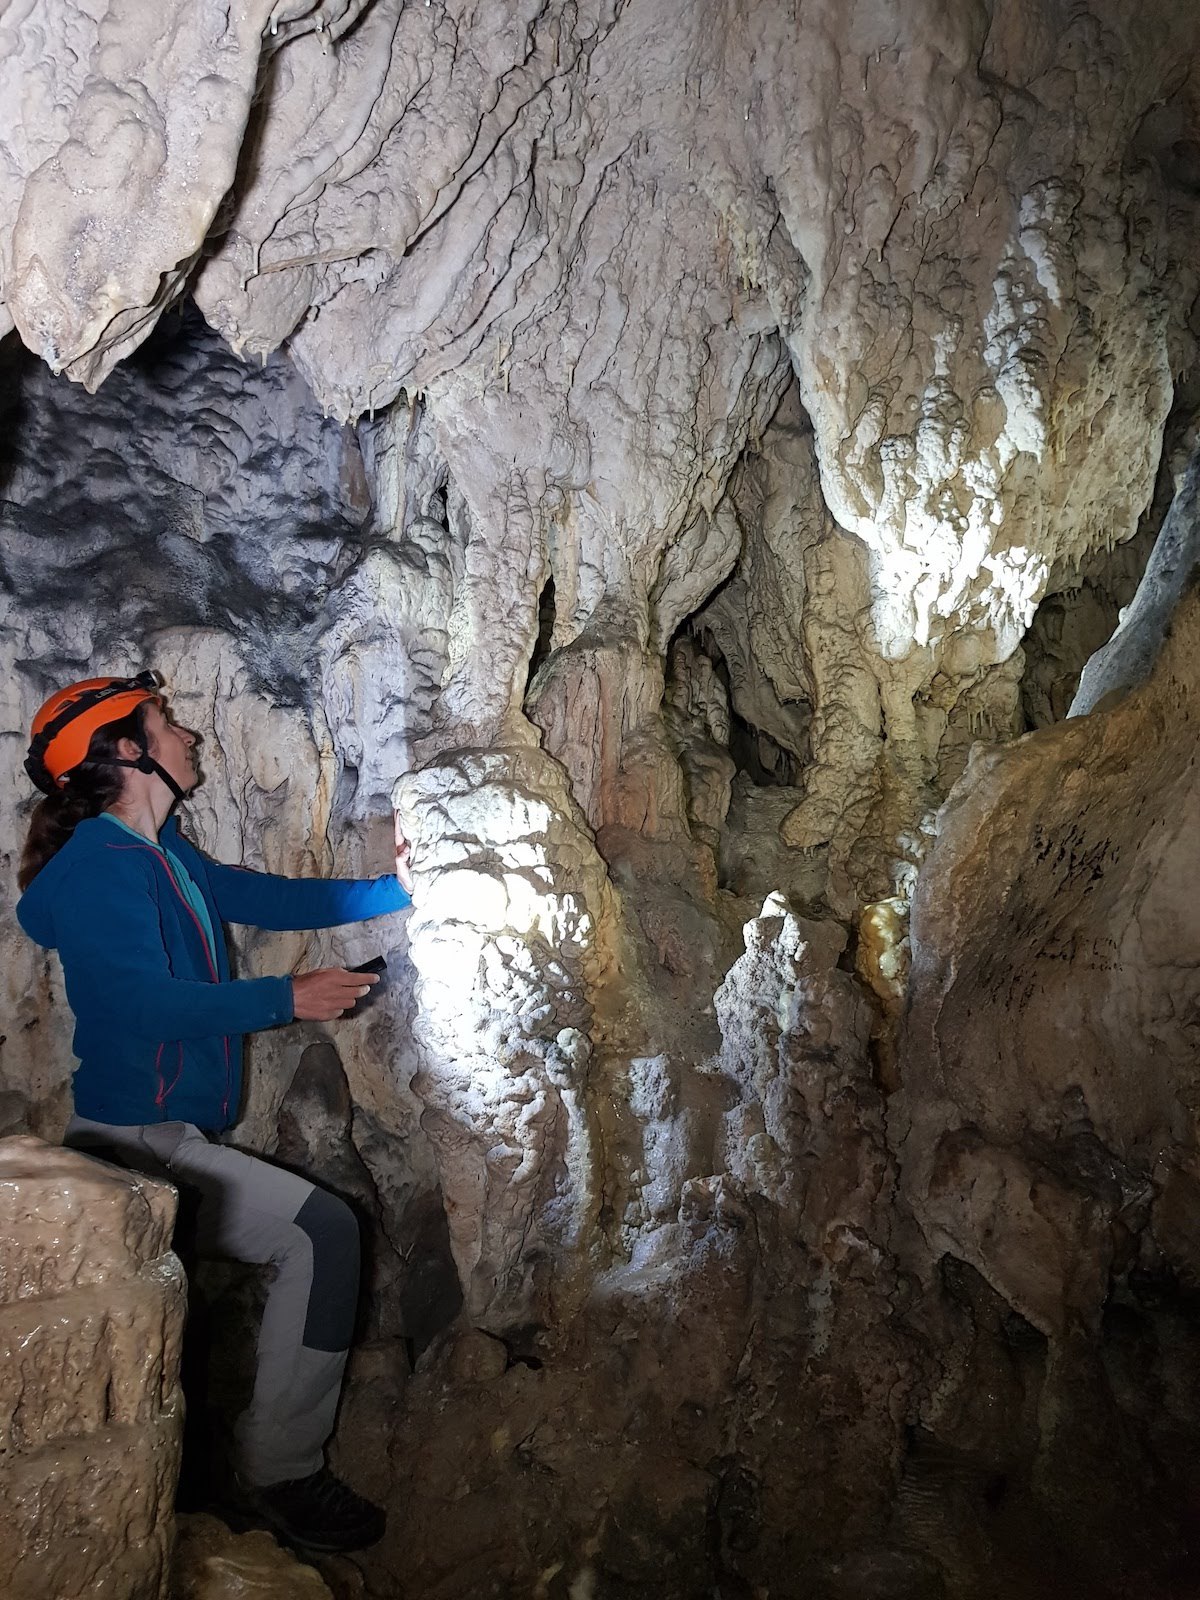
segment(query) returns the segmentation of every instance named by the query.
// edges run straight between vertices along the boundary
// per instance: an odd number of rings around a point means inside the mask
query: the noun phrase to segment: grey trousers
[[[101,1156],[107,1151],[131,1168],[165,1178],[197,1194],[197,1248],[201,1254],[275,1267],[261,1319],[252,1400],[234,1427],[235,1468],[245,1483],[262,1486],[307,1476],[322,1467],[324,1446],[332,1432],[357,1301],[360,1239],[357,1218],[342,1201],[291,1172],[208,1139],[196,1126],[181,1122],[120,1126],[74,1117],[63,1142]]]

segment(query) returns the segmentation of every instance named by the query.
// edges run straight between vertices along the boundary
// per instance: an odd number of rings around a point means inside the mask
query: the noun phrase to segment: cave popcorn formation
[[[406,1516],[365,1568],[377,1595],[806,1593],[1019,1596],[1053,1587],[1121,1597],[1159,1583],[1197,1467],[1199,1351],[1186,1302],[1197,1281],[1192,717],[1200,257],[1200,18],[1190,2],[938,5],[598,0],[475,9],[456,0],[249,0],[243,5],[25,0],[0,16],[0,397],[6,852],[19,846],[23,731],[49,688],[86,670],[159,666],[182,718],[213,729],[190,825],[213,853],[286,872],[379,871],[396,807],[418,871],[414,912],[383,931],[393,977],[384,1001],[334,1031],[291,1029],[255,1039],[241,1137],[337,1187],[376,1220],[368,1335],[342,1416],[344,1457]],[[3,1128],[57,1138],[66,1116],[71,1037],[56,972],[14,933],[8,887],[0,1079]],[[381,953],[353,932],[247,937],[238,955],[253,971]]]

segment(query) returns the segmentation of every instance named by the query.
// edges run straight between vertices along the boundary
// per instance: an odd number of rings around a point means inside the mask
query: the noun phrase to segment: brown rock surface
[[[1047,1333],[1097,1315],[1107,1291],[1107,1265],[1144,1221],[1152,1200],[1164,1219],[1155,1234],[1182,1271],[1194,1272],[1194,1251],[1178,1221],[1194,1167],[1196,1083],[1192,954],[1200,938],[1195,858],[1197,725],[1192,657],[1200,627],[1200,607],[1191,591],[1175,616],[1152,676],[1109,709],[1040,731],[1007,748],[979,750],[939,818],[939,837],[920,879],[912,916],[913,977],[902,1064],[905,1185],[930,1240],[973,1262],[1006,1299]]]

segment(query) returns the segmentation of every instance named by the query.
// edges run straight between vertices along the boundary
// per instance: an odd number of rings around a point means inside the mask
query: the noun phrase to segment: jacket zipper
[[[158,1074],[160,1087],[156,1099],[156,1106],[165,1111],[167,1099],[178,1083],[182,1074],[184,1054],[182,1041],[177,1041],[178,1063],[176,1073],[170,1084],[166,1086],[164,1077],[161,1071],[160,1063],[162,1051],[165,1045],[160,1044],[156,1058],[156,1070]]]
[[[220,982],[206,935],[198,917],[179,886],[165,853],[148,845],[106,845],[110,849],[145,850],[155,855],[162,865],[177,896],[194,923],[200,936],[210,974],[215,984]],[[165,1099],[178,1082],[182,1073],[183,1061],[183,1043],[179,1043],[179,1067],[170,1087],[166,1089],[160,1066],[163,1044],[159,1046],[155,1066],[160,1085],[155,1104],[165,1111]],[[222,1103],[222,1116],[227,1119],[232,1086],[230,1053],[228,1036],[222,1036],[225,1066],[225,1085]]]

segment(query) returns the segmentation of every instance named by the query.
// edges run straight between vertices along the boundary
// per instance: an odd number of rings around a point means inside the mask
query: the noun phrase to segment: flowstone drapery
[[[828,691],[790,842],[842,856],[866,833],[851,878],[868,897],[890,890],[888,863],[920,857],[917,823],[957,773],[971,735],[1012,730],[1015,650],[1050,582],[1068,589],[1087,556],[1130,538],[1151,495],[1174,375],[1190,363],[1196,209],[1194,8],[1163,0],[1146,27],[1109,0],[1045,13],[1015,0],[975,8],[797,8],[788,0],[716,6],[539,5],[486,20],[456,5],[263,0],[232,22],[214,5],[180,10],[171,28],[130,0],[100,9],[29,3],[5,21],[6,102],[0,273],[5,312],[36,352],[94,386],[190,285],[209,322],[247,357],[286,346],[322,404],[348,418],[406,399],[425,406],[475,539],[451,634],[446,706],[481,735],[519,704],[546,577],[556,586],[551,651],[604,634],[627,662],[664,644],[737,562],[730,474],[758,444],[793,369],[819,463],[818,521],[826,506],[866,556],[866,602],[847,636],[842,558],[831,594],[811,585],[806,626],[817,679],[879,680],[882,723]],[[655,734],[643,715],[616,735],[632,758]],[[856,750],[848,768],[820,737],[832,717]],[[778,669],[754,657],[737,692]]]

